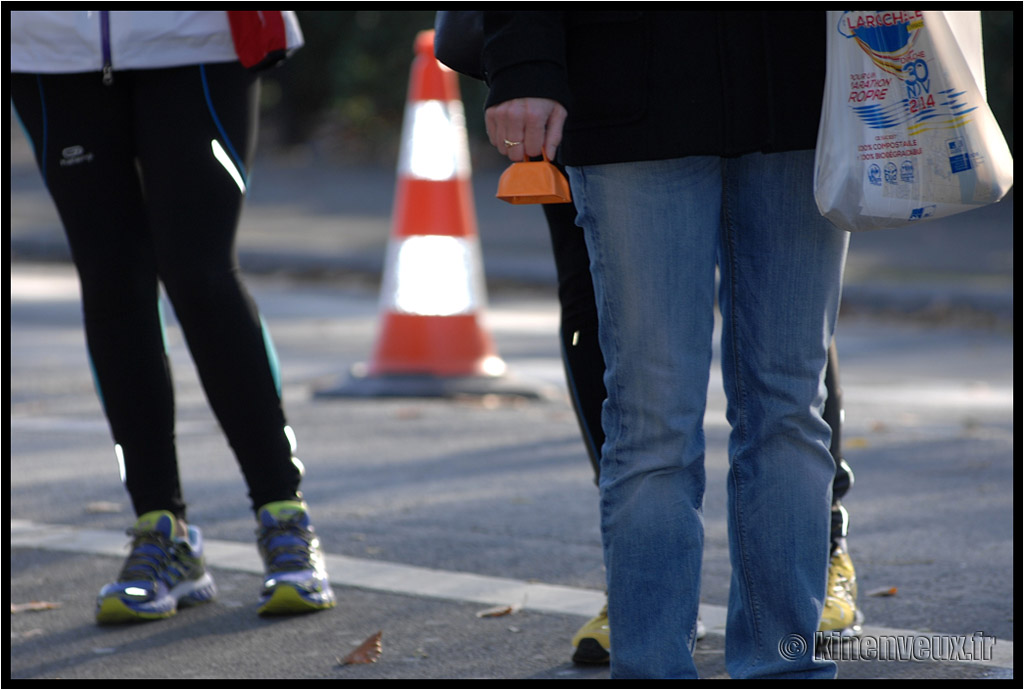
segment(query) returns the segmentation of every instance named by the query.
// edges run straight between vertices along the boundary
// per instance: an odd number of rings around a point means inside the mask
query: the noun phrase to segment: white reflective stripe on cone
[[[416,179],[439,181],[470,178],[471,170],[463,104],[459,101],[427,100],[407,104],[404,119],[398,170],[398,175]]]
[[[483,308],[486,299],[479,245],[476,240],[442,235],[420,235],[394,239],[389,242],[386,269],[382,284],[381,305],[383,309],[402,313],[418,315],[447,316],[473,313]]]

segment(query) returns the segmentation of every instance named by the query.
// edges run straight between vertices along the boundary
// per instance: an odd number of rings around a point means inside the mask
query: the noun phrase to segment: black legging
[[[117,72],[111,85],[104,85],[99,73],[12,76],[13,101],[62,222],[81,284],[85,333],[98,391],[124,464],[126,486],[137,514],[165,509],[185,518],[174,438],[175,409],[173,387],[159,307],[159,283],[163,285],[180,324],[209,401],[243,471],[254,509],[270,501],[297,498],[301,472],[293,463],[274,360],[257,308],[241,281],[233,245],[244,198],[245,175],[255,146],[259,80],[235,62],[174,68]]]
[[[605,367],[598,340],[598,318],[588,255],[583,232],[575,223],[576,208],[571,204],[544,204],[544,210],[553,246],[561,311],[560,334],[563,361],[572,402],[597,482],[600,472],[599,454],[604,438],[601,422],[601,411],[606,395],[603,379]],[[852,472],[842,457],[841,441],[842,394],[839,382],[837,353],[834,341],[830,346],[825,380],[828,391],[823,417],[832,429],[830,450],[837,465],[837,470],[833,486],[833,502],[831,518],[831,540],[833,550],[845,540],[848,521],[846,511],[840,502],[854,480]]]

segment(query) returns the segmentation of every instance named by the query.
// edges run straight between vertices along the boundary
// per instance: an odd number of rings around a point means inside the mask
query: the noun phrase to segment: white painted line
[[[47,433],[53,432],[68,433],[97,433],[110,434],[109,424],[105,417],[92,415],[87,418],[70,416],[29,416],[11,415],[9,428],[13,431]],[[198,421],[180,421],[176,422],[176,434],[180,435],[208,433],[212,427],[212,422]]]
[[[605,594],[601,591],[411,566],[394,563],[327,554],[326,561],[332,585],[494,606],[516,606],[540,612],[592,617],[605,604]],[[10,523],[10,546],[74,552],[117,557],[126,555],[127,538],[123,532],[95,530],[12,519]],[[262,574],[263,567],[254,543],[206,540],[206,563],[212,568]],[[986,659],[957,660],[956,663],[1008,669],[1014,668],[1014,644],[1012,640],[995,640]],[[890,638],[970,638],[971,635],[944,635],[938,633],[865,626],[862,637],[876,640]],[[726,607],[701,604],[700,614],[709,634],[725,635]]]

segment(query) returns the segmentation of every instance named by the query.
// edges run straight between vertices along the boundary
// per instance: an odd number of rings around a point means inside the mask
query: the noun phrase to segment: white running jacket
[[[10,16],[11,72],[52,73],[104,72],[129,69],[149,69],[215,62],[241,61],[247,66],[257,65],[270,54],[288,54],[302,46],[303,38],[295,12],[173,11],[11,11]]]

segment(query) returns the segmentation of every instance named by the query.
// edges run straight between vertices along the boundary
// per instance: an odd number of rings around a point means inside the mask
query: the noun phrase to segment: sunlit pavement
[[[92,597],[118,569],[131,510],[117,480],[109,439],[85,364],[76,283],[68,266],[14,264],[11,271],[11,603],[52,602],[60,607],[12,616],[12,678],[497,678],[600,679],[608,669],[572,666],[568,639],[602,603],[602,574],[595,488],[567,400],[555,338],[558,306],[543,291],[497,292],[488,307],[486,322],[512,374],[549,392],[537,400],[503,398],[359,400],[324,399],[315,394],[368,356],[376,334],[377,302],[374,286],[257,277],[250,280],[281,355],[286,403],[308,473],[305,491],[329,555],[340,606],[331,612],[282,621],[258,619],[253,612],[259,568],[241,478],[211,415],[173,320],[168,331],[177,381],[182,472],[192,519],[211,541],[210,564],[222,592],[216,604],[184,611],[169,621],[132,627],[99,628],[92,623]],[[858,479],[849,496],[851,543],[868,624],[857,661],[840,656],[840,678],[1006,678],[1013,663],[1012,578],[1013,337],[1008,331],[849,316],[840,325],[848,457]],[[705,570],[701,610],[711,633],[696,649],[704,676],[724,676],[723,631],[728,569],[724,522],[725,422],[718,372],[709,390]],[[346,654],[380,630],[383,653],[374,665],[339,665]],[[952,643],[958,657],[929,659],[936,638]],[[877,641],[888,645],[886,660],[873,656]],[[984,636],[975,658],[967,638]]]
[[[370,357],[379,321],[379,280],[389,236],[394,171],[340,168],[300,159],[258,161],[239,239],[239,255],[281,356],[285,404],[308,472],[304,490],[325,545],[340,604],[330,612],[290,619],[259,619],[253,611],[259,580],[252,523],[240,474],[209,410],[172,315],[168,334],[176,380],[181,468],[191,517],[211,542],[211,567],[221,591],[218,601],[155,624],[100,629],[92,621],[93,595],[118,571],[131,518],[86,360],[76,287],[59,227],[19,133],[12,132],[10,190],[10,571],[12,679],[218,678],[355,680],[417,678],[603,679],[608,669],[572,666],[569,641],[576,628],[601,606],[603,582],[596,491],[565,389],[558,349],[553,260],[540,208],[506,205],[492,198],[500,166],[481,166],[472,179],[489,295],[484,321],[517,384],[545,392],[541,397],[469,396],[452,399],[349,399],[318,396]],[[1000,205],[912,228],[853,235],[838,339],[846,412],[843,447],[857,479],[846,500],[851,516],[850,544],[867,621],[861,645],[838,651],[840,678],[1006,678],[1013,664],[1014,544],[1014,217],[1012,196]],[[724,514],[727,428],[717,364],[709,388],[705,564],[700,600],[709,635],[695,649],[703,676],[724,677],[723,625],[729,571]],[[382,654],[373,665],[340,665],[348,653],[380,631]]]

